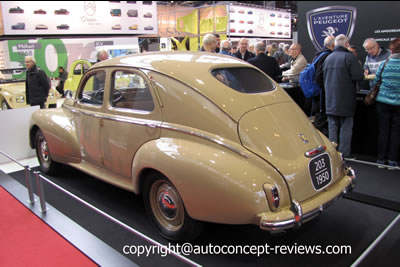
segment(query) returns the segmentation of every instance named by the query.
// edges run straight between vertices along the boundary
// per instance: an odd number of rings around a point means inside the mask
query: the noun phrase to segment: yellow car
[[[75,92],[83,75],[85,74],[94,63],[94,62],[82,59],[80,59],[75,61],[71,64],[67,79],[65,82],[64,87],[64,91],[69,90],[72,92]]]
[[[302,111],[280,86],[256,67],[233,57],[201,52],[158,52],[115,58],[97,63],[84,76],[74,97],[66,99],[61,107],[51,111],[38,109],[32,116],[29,136],[31,147],[36,150],[41,170],[48,174],[56,174],[61,164],[66,164],[90,174],[97,178],[143,196],[146,210],[160,234],[170,240],[191,240],[200,234],[204,222],[228,224],[254,224],[267,231],[275,233],[296,227],[315,217],[342,195],[353,188],[355,179],[354,170],[345,166],[342,156],[331,142],[314,127]]]
[[[136,24],[132,24],[134,25],[129,26],[129,30],[138,30],[138,25]]]
[[[26,107],[30,106],[26,103],[25,84],[25,79],[0,79],[0,104],[1,110],[5,110]],[[47,100],[45,104],[47,108],[55,108],[57,105],[57,98],[58,94],[54,87],[50,87],[49,94]],[[15,69],[3,69],[2,71],[3,73],[12,74]]]

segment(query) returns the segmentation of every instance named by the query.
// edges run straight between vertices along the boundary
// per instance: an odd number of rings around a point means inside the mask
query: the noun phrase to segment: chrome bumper
[[[268,231],[272,233],[279,233],[291,228],[298,228],[304,223],[316,217],[321,213],[344,195],[353,190],[355,186],[355,182],[356,178],[354,170],[351,168],[347,168],[347,176],[351,178],[351,182],[341,193],[331,200],[315,209],[303,214],[302,208],[300,204],[293,199],[292,204],[291,210],[293,213],[293,218],[286,220],[276,222],[260,221],[260,229]]]

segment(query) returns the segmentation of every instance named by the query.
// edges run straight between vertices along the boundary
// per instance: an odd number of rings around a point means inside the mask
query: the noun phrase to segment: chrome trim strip
[[[213,138],[203,134],[192,131],[194,130],[189,130],[182,127],[176,127],[163,123],[160,121],[141,119],[128,118],[119,116],[110,116],[95,114],[94,113],[80,110],[67,106],[66,108],[71,110],[71,112],[76,113],[81,113],[85,115],[107,120],[122,122],[145,126],[152,128],[158,128],[163,129],[170,130],[187,134],[198,137],[217,144],[220,145],[245,158],[249,158],[245,152],[241,151],[230,145],[225,143],[221,139]]]
[[[215,139],[217,138],[212,138],[206,135],[192,131],[185,129],[171,126],[166,124],[162,124],[161,127],[162,128],[174,131],[180,132],[194,136],[207,140],[222,146],[242,156],[242,157],[249,158],[247,154],[237,149],[230,145],[226,144],[221,140]]]

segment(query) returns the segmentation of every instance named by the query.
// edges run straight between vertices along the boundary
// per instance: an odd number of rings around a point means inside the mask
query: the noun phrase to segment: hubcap
[[[159,198],[159,204],[160,208],[164,215],[171,219],[173,219],[176,215],[177,211],[175,203],[168,191],[164,191],[160,193]]]
[[[166,229],[170,231],[178,231],[182,226],[184,222],[184,208],[183,203],[178,193],[172,184],[166,181],[158,180],[151,186],[150,193],[150,202],[151,208],[156,219],[161,226]]]
[[[40,153],[41,161],[42,165],[46,168],[48,168],[50,164],[50,159],[49,155],[48,148],[46,140],[42,137],[41,141],[40,142]]]

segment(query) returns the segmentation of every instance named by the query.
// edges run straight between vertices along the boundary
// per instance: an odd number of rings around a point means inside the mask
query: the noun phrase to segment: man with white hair
[[[251,58],[254,57],[254,54],[249,51],[248,50],[249,44],[249,40],[245,38],[241,38],[239,41],[239,48],[235,54],[233,55],[238,58],[246,61]]]
[[[350,45],[347,35],[341,34],[336,37],[334,50],[325,60],[323,64],[323,70],[325,91],[326,113],[328,117],[329,140],[338,144],[338,150],[347,158],[351,157],[351,145],[353,121],[356,105],[356,89],[355,82],[363,79],[363,71],[355,56],[346,48]]]
[[[287,77],[283,80],[290,80],[292,79],[297,80],[296,77],[304,70],[307,65],[307,61],[303,54],[302,53],[302,48],[300,44],[298,43],[294,43],[290,46],[289,50],[289,54],[292,58],[291,62],[290,63],[290,69],[283,72],[282,75]]]
[[[26,102],[32,106],[39,105],[41,109],[45,107],[45,103],[47,99],[50,88],[50,83],[48,78],[45,72],[37,67],[35,60],[32,56],[25,56],[25,64],[27,69],[26,78],[25,92],[26,96]]]
[[[232,47],[232,43],[228,40],[223,40],[221,43],[220,52],[218,53],[225,55],[233,55],[230,52],[230,51]]]
[[[217,47],[217,38],[212,34],[206,34],[203,39],[203,48],[205,52],[208,52],[215,53],[215,51]]]
[[[316,113],[321,112],[325,115],[325,91],[323,75],[323,64],[328,55],[334,50],[335,44],[335,36],[331,35],[324,39],[324,47],[319,51],[315,55],[312,61],[313,62],[320,56],[321,56],[317,62],[315,62],[315,78],[314,80],[321,89],[321,94],[313,98],[311,113],[313,114]]]
[[[382,47],[380,47],[376,40],[373,38],[368,38],[364,41],[363,46],[365,50],[368,54],[366,57],[364,65],[364,75],[375,74],[380,64],[385,61],[391,55],[390,51]],[[373,85],[373,80],[371,80],[370,84],[371,89]]]
[[[278,64],[274,58],[266,55],[266,44],[262,41],[260,41],[256,43],[255,48],[256,57],[254,57],[248,60],[248,64],[249,63],[257,67],[272,78],[273,79],[278,82],[280,81],[280,77],[282,72]]]

